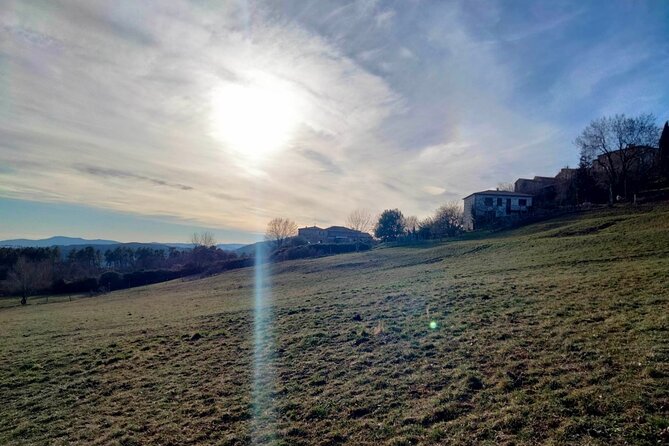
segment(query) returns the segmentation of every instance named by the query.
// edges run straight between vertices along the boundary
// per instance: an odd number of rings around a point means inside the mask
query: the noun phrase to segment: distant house
[[[574,168],[564,167],[566,168],[562,168],[558,174],[556,174],[555,179],[558,183],[567,182],[573,181],[577,175],[578,169]]]
[[[298,228],[298,236],[304,238],[311,244],[334,243],[371,243],[372,239],[371,235],[363,232],[354,230],[340,226],[333,226],[324,229],[316,226]]]
[[[312,244],[326,243],[323,241],[327,239],[327,233],[325,229],[315,226],[298,228],[298,237],[303,238]]]
[[[577,204],[578,200],[578,193],[576,180],[577,178],[578,169],[566,167],[561,169],[555,177],[556,182],[555,189],[556,194],[555,197],[555,204],[560,205]],[[538,203],[534,203],[536,207]]]
[[[560,187],[560,180],[556,177],[536,176],[532,179],[519,178],[514,184],[514,192],[519,193],[531,194],[534,198],[533,204],[537,207],[544,207],[549,206],[556,201]]]
[[[527,193],[493,190],[485,190],[487,191],[476,192],[464,198],[464,212],[463,225],[466,230],[473,230],[489,224],[493,224],[510,219],[517,218],[531,210],[533,203],[533,196]]]

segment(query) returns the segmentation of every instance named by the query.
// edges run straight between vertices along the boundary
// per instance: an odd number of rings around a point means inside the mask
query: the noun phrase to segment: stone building
[[[554,177],[536,176],[532,179],[520,178],[515,181],[514,186],[514,192],[535,195],[545,194],[547,189],[553,189],[556,183],[556,179]]]
[[[493,190],[476,192],[464,198],[464,208],[463,225],[465,230],[473,230],[488,225],[502,223],[506,221],[518,218],[530,212],[533,204],[533,196],[527,193]]]
[[[311,244],[332,243],[372,243],[372,235],[363,232],[354,230],[340,226],[333,226],[324,229],[317,226],[298,228],[298,236],[304,238]]]

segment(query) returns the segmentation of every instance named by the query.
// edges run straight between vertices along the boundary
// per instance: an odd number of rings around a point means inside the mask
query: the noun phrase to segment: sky
[[[261,237],[267,222],[274,217],[289,217],[301,226],[342,224],[351,210],[399,208],[406,215],[427,216],[442,204],[523,176],[554,175],[561,167],[577,165],[578,153],[572,141],[592,119],[616,113],[654,113],[662,124],[669,116],[669,1],[390,1],[118,1],[0,1],[0,239],[61,235],[133,241],[187,241],[191,232],[205,229],[214,232],[220,242],[250,242]]]

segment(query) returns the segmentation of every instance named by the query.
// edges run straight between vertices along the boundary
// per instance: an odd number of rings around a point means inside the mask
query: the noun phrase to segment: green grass
[[[656,445],[669,440],[669,205],[650,207],[612,209],[556,219],[511,231],[480,235],[449,243],[396,248],[274,265],[271,277],[272,348],[261,353],[266,362],[262,375],[274,377],[265,387],[272,400],[260,423],[253,420],[253,273],[247,268],[200,280],[171,282],[97,297],[0,309],[0,444],[88,445],[187,444],[379,445],[441,444]]]

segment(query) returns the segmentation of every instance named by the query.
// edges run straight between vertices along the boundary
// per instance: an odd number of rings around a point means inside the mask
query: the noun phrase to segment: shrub
[[[106,290],[110,291],[119,289],[124,288],[124,284],[123,277],[120,273],[113,271],[109,271],[104,273],[100,276],[99,283],[100,287],[104,287]]]
[[[243,258],[237,258],[232,260],[217,262],[207,268],[204,272],[205,275],[210,275],[219,273],[224,271],[241,268],[253,266],[254,264],[254,258],[250,257],[245,257]],[[184,276],[189,274],[181,274]],[[190,273],[195,274],[196,272]]]
[[[135,287],[172,280],[184,276],[183,271],[163,270],[150,270],[146,271],[137,271],[124,274],[123,279],[126,287]]]
[[[292,247],[286,247],[274,252],[271,257],[271,261],[280,261],[291,260],[324,256],[361,251],[365,251],[371,249],[371,245],[362,243],[342,243],[340,244],[315,244]]]
[[[89,277],[70,282],[60,279],[55,282],[52,287],[52,291],[57,294],[63,294],[86,293],[98,291],[99,287],[98,279],[94,277]]]
[[[307,245],[309,244],[308,240],[303,237],[297,236],[296,236],[287,240],[285,245],[289,247],[294,247]]]

